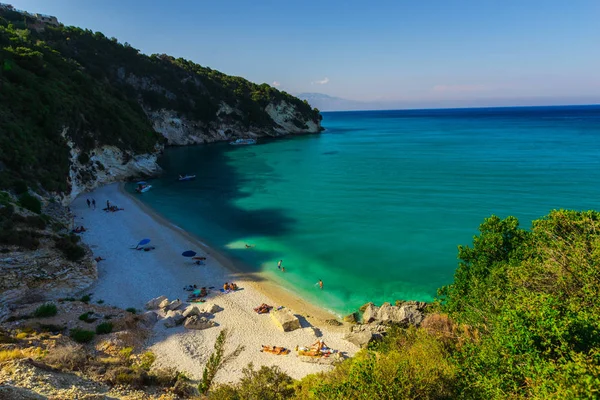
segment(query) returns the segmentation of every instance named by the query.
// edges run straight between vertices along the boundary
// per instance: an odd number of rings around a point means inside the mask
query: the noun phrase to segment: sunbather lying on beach
[[[82,226],[78,226],[80,227],[77,227],[73,230],[71,231],[74,233],[81,233],[86,231],[86,229]]]
[[[96,257],[95,260],[97,262],[99,262],[105,260],[105,259],[99,256],[100,257]]]
[[[263,314],[271,312],[270,311],[273,307],[264,303],[259,306],[255,308],[253,310],[259,314]]]
[[[266,352],[278,355],[286,355],[291,351],[283,347],[275,346],[269,346],[261,345],[262,349],[261,348],[261,352]]]
[[[139,247],[135,249],[138,250],[142,250],[147,252],[153,250],[157,248],[154,246],[148,246],[146,247]]]

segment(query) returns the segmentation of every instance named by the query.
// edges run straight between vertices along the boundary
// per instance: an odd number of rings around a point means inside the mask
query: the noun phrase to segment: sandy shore
[[[207,247],[200,241],[154,214],[143,205],[122,191],[119,184],[112,184],[80,196],[71,205],[76,225],[83,225],[88,229],[82,236],[83,241],[91,247],[95,255],[107,259],[98,264],[99,279],[89,291],[93,293],[93,299],[123,308],[134,307],[140,310],[149,299],[162,295],[172,299],[186,299],[189,292],[183,290],[184,285],[215,286],[206,299],[224,309],[213,316],[219,326],[201,331],[189,331],[181,327],[167,329],[159,321],[154,330],[155,334],[148,346],[157,356],[156,365],[181,369],[194,378],[200,378],[205,363],[212,351],[216,337],[223,327],[231,331],[226,352],[230,352],[240,345],[245,349],[234,359],[225,365],[215,379],[219,382],[236,381],[242,376],[241,369],[251,362],[256,366],[277,365],[294,378],[300,378],[308,374],[326,370],[331,367],[301,362],[293,352],[285,357],[260,352],[261,344],[287,347],[293,349],[296,345],[307,346],[321,338],[331,347],[352,356],[358,350],[355,346],[343,340],[344,327],[331,327],[324,322],[334,316],[279,287],[259,274],[242,273],[223,255]],[[269,315],[258,315],[252,309],[262,303],[285,306],[301,317],[302,329],[284,333],[274,324]],[[198,266],[180,255],[185,250],[193,250],[207,257],[206,265]],[[142,238],[150,238],[157,249],[149,252],[131,250]],[[244,289],[227,295],[217,291],[225,282],[235,282]],[[103,212],[107,200],[125,210],[113,213]],[[87,198],[96,200],[97,210],[87,208]]]

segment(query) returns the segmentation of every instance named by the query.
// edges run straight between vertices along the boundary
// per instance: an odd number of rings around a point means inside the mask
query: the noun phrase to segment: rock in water
[[[209,328],[217,325],[215,322],[210,320],[205,317],[201,317],[194,315],[189,317],[185,320],[184,327],[188,329],[194,329],[201,330]]]
[[[159,306],[164,300],[168,300],[166,296],[159,296],[161,297],[157,297],[151,300],[146,303],[145,308],[147,310],[154,310],[160,307]]]
[[[355,323],[357,322],[356,313],[351,313],[343,318],[343,321],[346,322],[351,323]]]
[[[270,312],[271,317],[280,328],[285,332],[291,331],[300,328],[300,321],[289,309],[285,308],[283,309]]]

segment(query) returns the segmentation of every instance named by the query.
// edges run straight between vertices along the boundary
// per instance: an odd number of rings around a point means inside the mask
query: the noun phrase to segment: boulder
[[[421,323],[424,318],[423,313],[419,309],[419,305],[408,304],[404,304],[400,309],[398,320],[393,322],[405,325],[412,325],[417,326]]]
[[[213,314],[221,310],[221,307],[213,303],[210,303],[206,302],[208,303],[204,303],[198,308],[204,313]]]
[[[362,348],[366,348],[369,342],[376,340],[381,340],[386,331],[387,327],[383,325],[375,324],[365,324],[361,325],[353,325],[351,332],[347,333],[343,338],[348,341]]]
[[[185,318],[195,315],[199,315],[202,313],[201,312],[196,305],[192,304],[193,305],[190,305],[184,310],[182,314]]]
[[[194,315],[189,317],[185,320],[184,327],[188,329],[194,329],[201,330],[209,328],[218,325],[214,321],[210,320],[205,317],[201,317],[197,315]]]
[[[328,325],[335,326],[340,326],[344,324],[335,319],[328,319],[325,321]]]
[[[367,303],[361,306],[359,309],[360,312],[364,312],[366,308],[370,305],[375,305],[371,302]]]
[[[185,318],[182,311],[178,310],[176,311],[172,310],[167,312],[165,317],[168,318],[173,318],[173,319],[178,326]]]
[[[278,326],[285,332],[291,331],[297,329],[301,327],[299,319],[287,308],[283,308],[283,309],[271,311],[270,313],[271,317]]]
[[[149,327],[153,326],[157,321],[158,319],[158,315],[153,311],[147,311],[140,316],[141,320],[141,322],[145,325]]]
[[[343,338],[353,344],[361,348],[366,348],[369,343],[374,340],[374,336],[372,332],[368,331],[363,331],[359,332],[351,332],[346,334]]]
[[[369,323],[375,320],[377,316],[379,308],[372,303],[368,303],[364,309],[363,314],[363,318],[362,316],[363,323]]]
[[[160,302],[158,306],[158,308],[163,309],[170,303],[168,299],[166,298]],[[164,297],[163,295],[162,297]]]
[[[352,313],[348,315],[344,317],[343,316],[343,321],[348,323],[352,323],[353,324],[357,322],[356,313]]]
[[[168,300],[166,296],[160,296],[151,300],[146,303],[145,308],[147,310],[154,310],[158,308],[159,308],[159,306],[164,300]]]
[[[170,328],[177,326],[177,325],[173,317],[168,317],[164,319],[162,321],[165,327]]]
[[[181,306],[182,302],[178,299],[176,299],[167,304],[164,308],[165,312],[166,311],[174,310]]]

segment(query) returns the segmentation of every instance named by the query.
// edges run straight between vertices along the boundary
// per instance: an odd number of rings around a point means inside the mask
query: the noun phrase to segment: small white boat
[[[256,140],[254,139],[238,139],[229,143],[231,145],[251,145],[256,144]]]
[[[152,185],[150,185],[145,182],[137,182],[137,188],[135,189],[138,193],[142,193],[146,192],[152,188]]]
[[[182,176],[180,175],[178,179],[180,181],[187,181],[192,180],[196,178],[196,175],[188,175]]]

